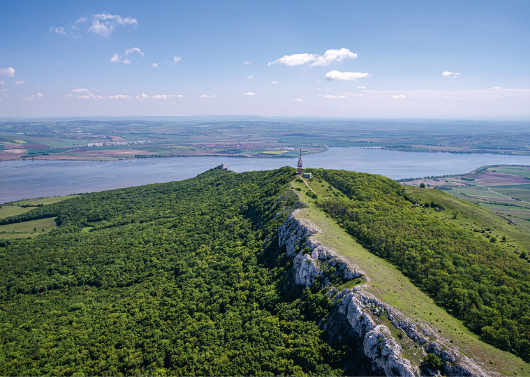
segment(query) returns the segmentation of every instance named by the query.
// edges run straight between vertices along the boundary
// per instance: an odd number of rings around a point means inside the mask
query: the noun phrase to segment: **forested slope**
[[[434,298],[436,303],[446,309],[487,342],[501,349],[518,355],[526,361],[530,362],[530,267],[526,261],[513,255],[495,244],[476,237],[473,233],[443,222],[437,218],[423,214],[415,204],[415,200],[408,197],[403,187],[387,178],[368,174],[343,171],[315,170],[315,175],[323,178],[343,194],[319,202],[320,207],[336,219],[347,232],[354,237],[366,248],[376,255],[389,261],[395,265],[422,290]]]
[[[293,168],[238,174],[215,168],[189,180],[82,195],[1,220],[6,224],[56,217],[57,228],[33,239],[0,241],[0,375],[97,375],[304,375],[333,375],[371,372],[358,356],[356,341],[334,342],[316,324],[335,309],[324,288],[303,289],[290,281],[293,262],[278,245],[277,231],[292,209],[303,206],[296,192],[309,204],[304,216],[324,216],[323,210],[373,254],[364,251],[373,261],[374,254],[392,263],[416,285],[488,343],[530,360],[530,268],[527,262],[468,232],[423,213],[401,185],[385,177],[345,171],[313,170],[315,194],[302,181],[296,182]],[[340,237],[340,242],[353,243],[351,237]],[[387,263],[378,258],[374,263]]]
[[[7,221],[13,222],[44,217],[57,217],[58,228],[34,239],[3,241],[0,247],[0,375],[101,375],[175,374],[180,375],[268,375],[339,374],[345,362],[354,352],[345,345],[328,345],[322,332],[314,321],[318,310],[325,310],[328,304],[320,293],[288,296],[281,288],[281,281],[292,262],[275,247],[274,233],[296,201],[296,195],[288,193],[288,182],[293,179],[294,169],[286,168],[273,171],[236,174],[216,168],[190,180],[82,195],[73,199],[39,208]]]

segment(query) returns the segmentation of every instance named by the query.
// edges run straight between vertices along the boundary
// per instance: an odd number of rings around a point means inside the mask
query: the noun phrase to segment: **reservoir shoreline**
[[[177,157],[136,159],[104,161],[27,160],[23,161],[3,161],[0,165],[0,204],[17,200],[51,196],[60,196],[77,193],[84,193],[187,179],[214,167],[224,164],[233,171],[238,172],[275,169],[284,166],[296,167],[297,158],[229,158],[217,156],[199,156],[202,158]],[[459,174],[464,174],[485,165],[530,165],[530,156],[489,154],[482,153],[474,154],[406,152],[376,148],[345,148],[333,147],[324,152],[302,156],[304,168],[340,169],[384,175],[395,180],[407,178]]]

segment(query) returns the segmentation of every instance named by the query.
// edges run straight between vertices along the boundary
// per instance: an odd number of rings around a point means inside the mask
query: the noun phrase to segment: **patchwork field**
[[[226,121],[222,118],[211,121],[191,118],[184,120],[153,121],[121,120],[94,121],[86,120],[72,121],[6,122],[0,123],[0,160],[29,159],[58,159],[87,160],[124,159],[150,157],[213,155],[230,155],[244,157],[295,157],[301,147],[303,154],[320,152],[329,147],[378,147],[396,150],[422,152],[481,153],[521,155],[530,155],[530,137],[525,123],[510,125],[511,133],[501,133],[499,129],[506,129],[506,125],[492,122],[479,123],[456,122],[432,123],[372,121],[331,121],[292,119],[272,120]]]
[[[47,232],[56,227],[55,218],[54,217],[9,224],[0,225],[0,239],[15,238],[31,238]],[[23,200],[12,203],[7,203],[0,206],[0,220],[13,216],[21,215],[35,208],[59,202],[75,197],[75,195],[68,196],[35,199]]]
[[[423,184],[427,188],[437,188],[445,191],[457,197],[470,201],[493,211],[505,219],[530,232],[530,166],[485,166],[467,174],[450,176],[423,178],[411,180],[402,180],[402,184],[418,187]]]

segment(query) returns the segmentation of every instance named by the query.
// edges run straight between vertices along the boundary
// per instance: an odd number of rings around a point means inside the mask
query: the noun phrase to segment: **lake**
[[[228,168],[237,172],[275,169],[286,165],[296,167],[297,158],[268,158],[194,157],[174,157],[116,161],[8,161],[0,162],[0,203],[23,199],[91,192],[186,179],[224,163]],[[330,148],[327,152],[303,156],[304,167],[316,167],[332,169],[341,169],[379,174],[396,179],[466,173],[484,165],[530,165],[530,156],[512,156],[489,154],[414,153],[410,152],[391,151],[375,148]]]

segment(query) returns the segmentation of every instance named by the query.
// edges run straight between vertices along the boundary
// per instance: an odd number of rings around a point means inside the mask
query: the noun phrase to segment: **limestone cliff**
[[[402,348],[390,329],[383,322],[384,317],[388,318],[393,327],[415,342],[420,350],[420,359],[424,359],[429,352],[441,358],[443,373],[450,376],[488,376],[489,374],[433,330],[427,324],[409,318],[391,306],[379,300],[366,290],[366,285],[359,285],[351,289],[345,289],[339,293],[335,288],[330,289],[329,294],[334,303],[335,307],[330,314],[320,322],[322,328],[333,336],[340,338],[346,334],[350,334],[355,337],[365,357],[371,360],[373,369],[388,376],[415,376],[438,373],[418,364],[418,360],[414,363],[404,357]],[[293,258],[294,282],[306,286],[317,284],[321,286],[330,286],[330,277],[346,280],[361,278],[367,281],[368,277],[349,261],[315,240],[312,236],[321,231],[315,225],[297,219],[297,211],[294,211],[278,230],[279,244],[286,247],[286,255]]]

